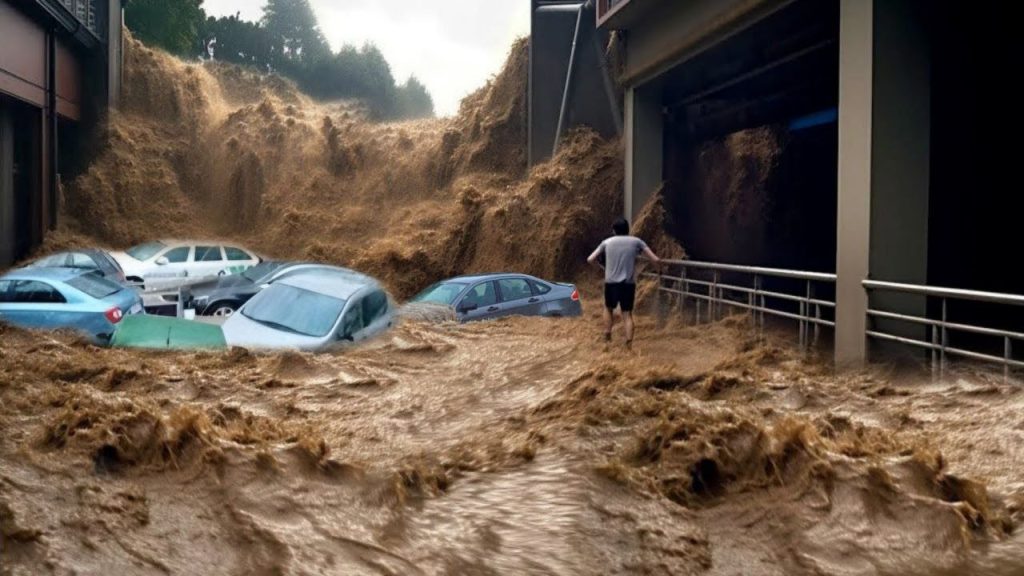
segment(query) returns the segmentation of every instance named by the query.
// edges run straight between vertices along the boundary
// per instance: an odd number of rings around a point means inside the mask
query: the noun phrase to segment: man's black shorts
[[[605,283],[605,302],[606,306],[609,310],[613,310],[620,305],[623,312],[632,312],[634,307],[636,288],[634,283]]]

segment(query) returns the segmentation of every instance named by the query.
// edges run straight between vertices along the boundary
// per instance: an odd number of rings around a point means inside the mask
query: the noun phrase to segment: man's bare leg
[[[604,335],[605,341],[610,341],[612,329],[614,324],[614,316],[613,311],[605,307],[604,310],[604,316],[605,326]]]
[[[634,332],[634,325],[632,312],[623,312],[623,316],[625,328],[626,336],[626,342],[627,348],[631,348]]]

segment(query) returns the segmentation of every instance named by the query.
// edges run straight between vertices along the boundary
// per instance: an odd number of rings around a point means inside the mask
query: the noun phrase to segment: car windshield
[[[242,276],[255,283],[285,265],[284,263],[272,262],[266,262],[253,266],[242,272]]]
[[[422,292],[412,299],[413,302],[439,303],[441,304],[452,305],[457,297],[467,285],[463,283],[451,282],[442,282],[433,285]]]
[[[160,242],[150,242],[133,247],[127,250],[127,254],[136,260],[143,261],[147,260],[166,247],[166,245]]]
[[[324,295],[285,284],[276,283],[256,295],[241,311],[245,317],[272,328],[311,337],[324,337],[331,331],[346,304],[345,300]]]
[[[96,299],[101,299],[118,292],[122,289],[122,286],[105,279],[98,273],[89,273],[77,277],[67,281],[67,284],[80,291]]]

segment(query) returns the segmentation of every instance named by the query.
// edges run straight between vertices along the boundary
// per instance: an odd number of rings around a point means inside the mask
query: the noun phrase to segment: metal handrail
[[[799,340],[801,349],[806,349],[812,344],[812,328],[814,344],[818,341],[821,326],[834,328],[836,323],[822,317],[821,308],[835,308],[835,302],[815,297],[814,286],[821,283],[834,284],[837,278],[835,274],[784,269],[684,260],[661,260],[667,267],[680,267],[680,275],[647,272],[641,276],[658,280],[659,295],[670,295],[678,297],[684,310],[688,298],[695,302],[695,321],[700,322],[704,317],[709,322],[721,316],[724,306],[749,311],[752,319],[763,332],[766,315],[796,320],[799,324],[800,332]],[[777,278],[803,281],[805,288],[802,294],[791,294],[762,288],[764,278]],[[742,286],[735,283],[723,283],[721,277],[722,273],[737,273],[752,276],[752,286]],[[712,280],[695,279],[687,276],[688,268],[712,273]],[[798,304],[798,312],[794,313],[771,305],[774,301],[784,301]],[[745,299],[735,297],[736,293],[746,295]],[[706,315],[702,315],[702,303],[706,308]]]
[[[1011,306],[1024,306],[1024,296],[1013,294],[870,280],[864,280],[863,285],[867,291],[883,291],[919,295],[941,299],[941,319],[892,312],[869,307],[867,313],[869,318],[880,318],[927,326],[930,338],[925,340],[896,335],[870,328],[865,332],[868,337],[896,342],[930,350],[933,375],[943,375],[947,366],[947,356],[951,354],[1004,365],[1004,381],[1009,379],[1011,368],[1024,368],[1024,362],[1012,358],[1013,341],[1024,341],[1024,333],[962,323],[948,322],[948,300],[960,300],[990,303]],[[964,332],[1003,338],[1003,356],[998,356],[949,346],[949,331]]]

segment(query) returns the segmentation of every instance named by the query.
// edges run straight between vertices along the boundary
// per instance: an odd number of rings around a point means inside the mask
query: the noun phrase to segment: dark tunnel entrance
[[[839,1],[801,0],[790,4],[709,49],[676,66],[655,81],[662,94],[664,120],[663,159],[664,200],[673,233],[693,260],[832,273],[836,271],[836,254],[839,43]],[[799,294],[804,293],[803,283],[777,279],[767,280],[764,288]],[[817,297],[834,298],[832,286],[818,287]],[[795,303],[779,302],[781,308],[797,309]]]
[[[837,121],[838,83],[838,1],[803,0],[792,4],[668,72],[661,80],[665,106],[664,171],[666,202],[675,222],[675,233],[692,259],[834,273],[836,257]]]
[[[982,2],[983,8],[967,10],[950,5],[929,4],[931,51],[931,129],[928,255],[928,280],[931,285],[1018,294],[1024,293],[1024,276],[1017,271],[1013,258],[1019,240],[1024,201],[1019,182],[1020,147],[1013,143],[1024,122],[1016,111],[1019,99],[1006,74],[1020,63],[1024,51],[1015,39],[1014,19],[1009,3]],[[1024,332],[1024,308],[972,302],[950,301],[947,309],[948,320]],[[976,349],[1002,356],[1004,343],[1002,338],[951,332],[949,345]],[[930,302],[930,316],[941,317],[941,302]],[[1014,349],[1014,356],[1022,358],[1024,350]]]

